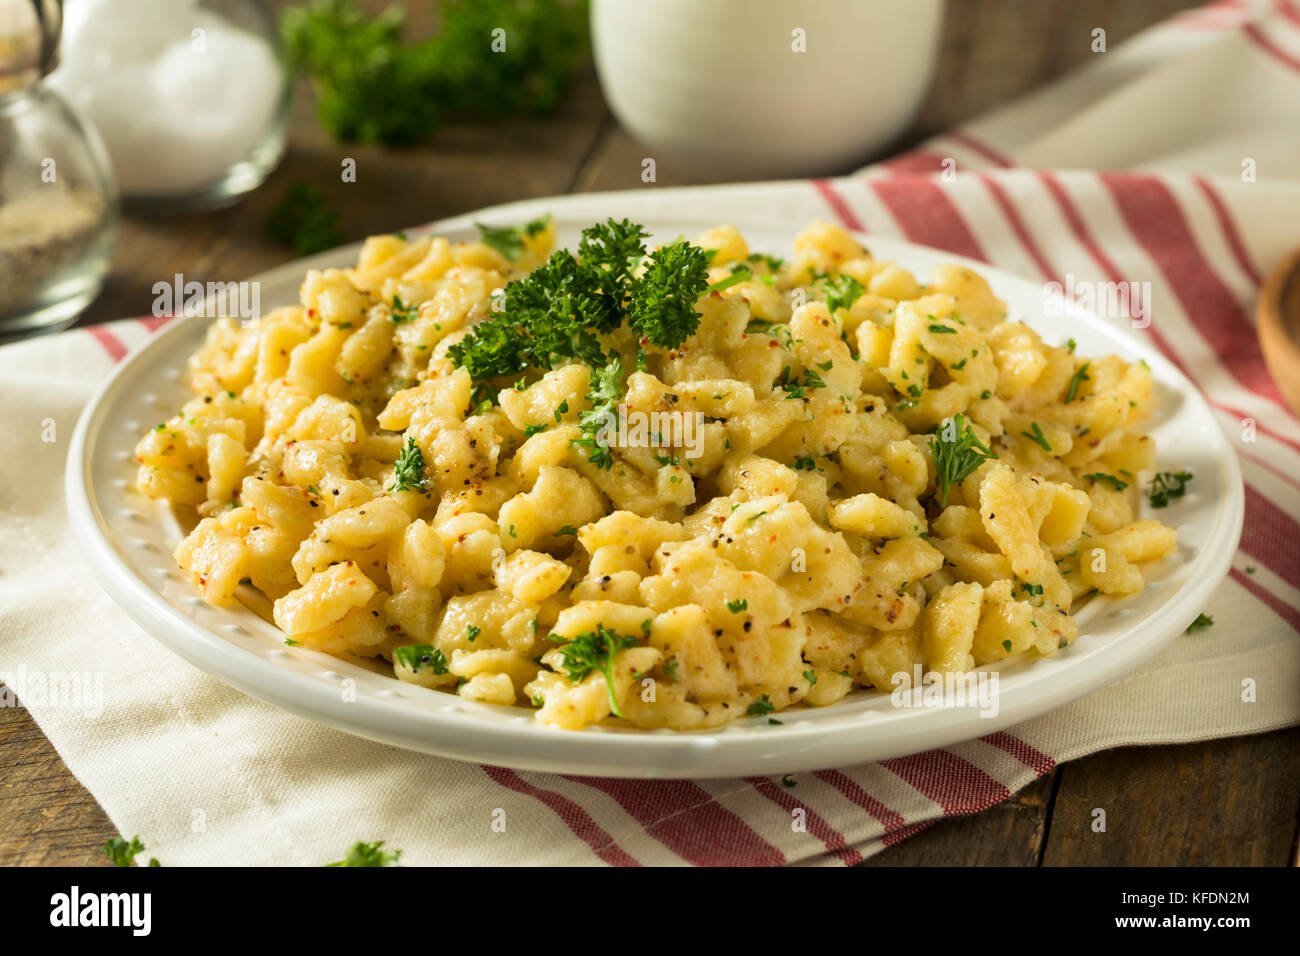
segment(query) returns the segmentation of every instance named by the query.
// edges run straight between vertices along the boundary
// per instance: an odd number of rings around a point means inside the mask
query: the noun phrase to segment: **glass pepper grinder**
[[[99,292],[107,274],[118,215],[118,199],[108,156],[98,133],[43,81],[57,63],[62,21],[62,0],[0,0],[0,339],[51,330],[71,323]]]

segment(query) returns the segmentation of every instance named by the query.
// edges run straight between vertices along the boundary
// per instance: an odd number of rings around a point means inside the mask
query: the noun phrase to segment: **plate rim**
[[[527,724],[473,719],[472,709],[414,710],[397,701],[359,693],[344,705],[335,688],[239,647],[171,604],[123,559],[104,524],[91,474],[98,423],[107,415],[114,396],[148,368],[147,355],[164,350],[175,338],[191,335],[204,316],[179,317],[134,347],[97,389],[81,413],[70,444],[64,483],[71,530],[97,579],[118,606],[158,642],[214,678],[265,703],[356,736],[428,754],[526,770],[624,778],[713,778],[796,772],[884,759],[955,744],[1002,730],[1021,721],[1043,715],[1123,677],[1173,641],[1203,609],[1206,600],[1228,574],[1244,522],[1244,492],[1239,462],[1203,395],[1181,371],[1151,347],[1085,310],[1071,307],[1115,348],[1134,352],[1158,364],[1183,401],[1192,401],[1229,453],[1221,458],[1228,498],[1219,501],[1207,546],[1190,563],[1201,567],[1155,614],[1144,615],[1113,637],[1098,658],[1075,662],[1080,673],[1058,674],[1041,671],[1000,692],[998,716],[971,723],[971,708],[895,709],[895,714],[827,727],[811,719],[741,734],[726,734],[726,727],[697,731],[558,730],[528,719]],[[1033,281],[999,267],[893,237],[849,231],[870,246],[916,251],[973,269],[994,283]],[[355,257],[359,242],[259,272],[248,281],[279,282]],[[465,232],[477,219],[492,218],[495,208],[409,229],[414,234]],[[689,216],[658,215],[642,217],[691,229],[706,222]],[[556,210],[556,222],[585,220],[580,208]],[[1140,640],[1135,632],[1158,616],[1157,634]],[[752,231],[789,229],[761,219],[750,224]],[[1068,688],[1050,692],[1037,685],[1064,681]],[[838,705],[798,713],[829,714]],[[889,732],[882,740],[871,737],[887,723]]]

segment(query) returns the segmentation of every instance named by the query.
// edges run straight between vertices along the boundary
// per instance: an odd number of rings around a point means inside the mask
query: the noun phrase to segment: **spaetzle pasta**
[[[858,687],[889,691],[893,675],[916,668],[954,674],[1020,654],[1051,655],[1079,634],[1071,610],[1085,594],[1133,594],[1145,587],[1141,567],[1175,549],[1173,530],[1135,516],[1129,495],[1156,452],[1140,427],[1153,402],[1149,370],[1114,356],[1084,358],[1012,320],[980,275],[957,265],[937,269],[927,283],[872,255],[844,229],[816,223],[798,237],[789,260],[753,253],[736,229],[719,226],[679,249],[708,272],[701,296],[656,307],[691,331],[669,347],[637,325],[638,301],[616,291],[614,321],[550,347],[558,359],[507,377],[477,370],[474,357],[519,281],[574,260],[547,258],[555,233],[546,219],[521,230],[516,259],[484,243],[384,236],[368,239],[354,268],[309,272],[297,304],[247,324],[217,320],[188,368],[194,398],[138,442],[140,490],[196,512],[197,524],[176,549],[176,560],[208,602],[227,604],[247,585],[274,601],[274,620],[292,644],[392,662],[396,679],[492,704],[534,706],[538,720],[573,730],[612,718],[643,728],[699,729],[797,705],[830,706]],[[620,281],[632,290],[656,264],[633,254]],[[519,343],[499,342],[478,360],[496,361]],[[583,347],[611,360],[604,368],[579,359]],[[592,438],[601,411],[616,428]],[[512,330],[530,342],[542,333],[522,325]]]

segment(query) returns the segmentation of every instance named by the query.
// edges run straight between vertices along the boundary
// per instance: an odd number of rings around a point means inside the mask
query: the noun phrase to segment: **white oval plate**
[[[190,395],[182,376],[187,358],[201,343],[208,321],[200,317],[177,319],[129,356],[87,406],[74,433],[65,483],[73,531],[104,588],[129,615],[167,647],[213,676],[252,696],[352,734],[416,751],[520,769],[630,778],[699,778],[782,774],[894,757],[979,737],[1049,711],[1124,675],[1183,632],[1227,573],[1243,525],[1243,491],[1237,460],[1197,390],[1155,350],[1101,319],[1065,304],[1063,317],[1044,317],[1043,286],[970,260],[1009,305],[1011,317],[1027,321],[1051,343],[1074,338],[1082,355],[1119,354],[1131,361],[1144,357],[1154,373],[1158,409],[1149,426],[1158,444],[1160,470],[1191,469],[1196,477],[1187,495],[1157,515],[1179,531],[1178,553],[1148,572],[1149,588],[1126,599],[1093,599],[1077,611],[1082,634],[1075,644],[1047,659],[1005,661],[998,669],[997,714],[985,717],[971,707],[897,708],[886,695],[861,691],[830,707],[784,711],[777,726],[763,717],[745,718],[723,729],[703,732],[645,731],[595,727],[576,733],[541,725],[523,708],[486,705],[398,681],[373,666],[285,645],[280,632],[246,607],[217,608],[207,605],[173,565],[172,550],[183,532],[170,511],[135,491],[133,447],[144,429],[171,416]],[[294,301],[306,268],[354,263],[356,245],[281,267],[260,277],[264,310]],[[959,257],[883,237],[863,236],[873,253],[925,277],[938,263],[962,261]],[[794,233],[766,228],[744,230],[753,248],[781,255],[789,251]],[[694,233],[712,224],[650,219],[645,225],[661,240]],[[559,241],[572,244],[589,219],[557,218]],[[459,229],[438,230],[455,238],[469,238],[463,219]]]

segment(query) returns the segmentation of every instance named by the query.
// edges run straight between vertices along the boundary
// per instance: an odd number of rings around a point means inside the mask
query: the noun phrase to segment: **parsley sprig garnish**
[[[962,481],[980,467],[986,460],[997,460],[998,456],[989,449],[978,437],[959,412],[952,417],[951,421],[942,423],[930,439],[929,447],[935,462],[941,506],[946,507],[948,495],[952,486]]]
[[[645,256],[645,228],[625,220],[611,221],[584,229],[577,258],[565,250],[556,251],[544,265],[505,287],[503,309],[473,327],[467,336],[448,350],[449,357],[468,371],[476,382],[517,375],[530,368],[548,369],[575,359],[599,369],[610,361],[598,336],[620,327],[625,315],[637,336],[661,348],[674,349],[697,330],[700,316],[693,307],[708,285],[705,251],[682,240],[654,251],[640,277],[632,273]]]
[[[623,391],[624,367],[617,352],[607,352],[602,338],[626,322],[640,342],[664,349],[675,349],[697,330],[701,316],[693,306],[708,287],[708,257],[704,250],[681,239],[646,256],[646,229],[636,223],[612,220],[584,229],[576,256],[562,249],[526,276],[506,284],[502,309],[474,326],[467,336],[447,350],[450,358],[468,371],[476,384],[518,375],[530,369],[550,369],[575,360],[592,368],[589,396],[593,408],[579,417],[584,436],[577,442],[589,448],[589,459],[600,468],[613,466],[608,448],[596,446],[595,434],[613,411]]]
[[[616,697],[613,670],[614,657],[621,651],[638,644],[638,638],[619,634],[598,622],[595,632],[582,633],[569,640],[552,635],[551,639],[562,642],[559,650],[564,670],[571,681],[580,682],[596,670],[605,676],[611,711],[614,716],[623,717]]]

